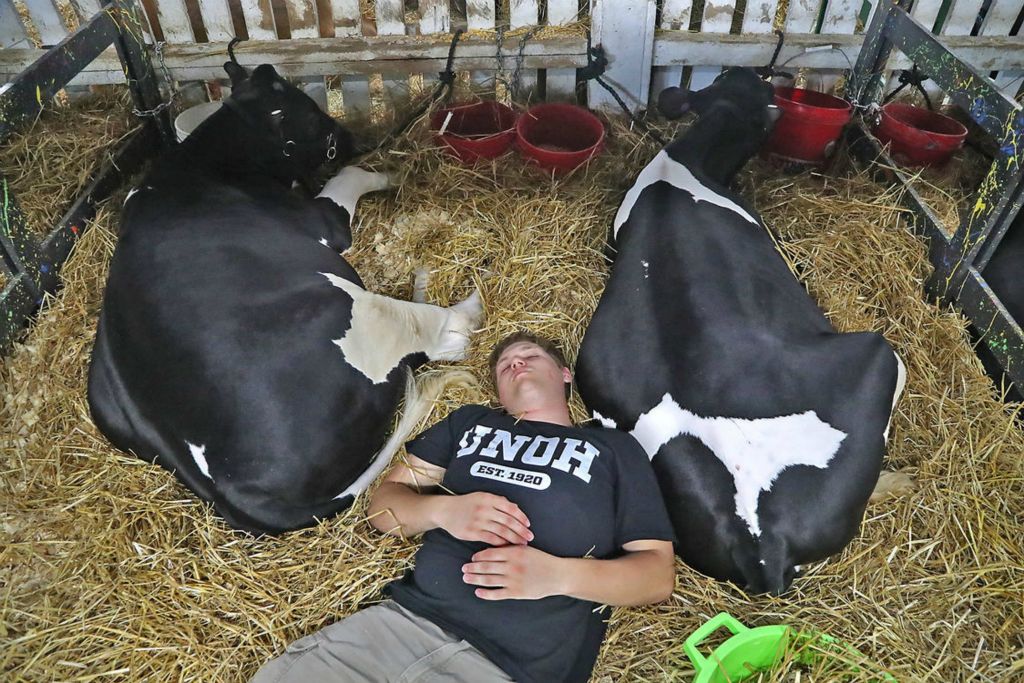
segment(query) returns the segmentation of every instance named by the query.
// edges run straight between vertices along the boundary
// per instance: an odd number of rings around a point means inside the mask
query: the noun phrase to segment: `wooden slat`
[[[785,21],[784,28],[787,33],[815,33],[818,18],[822,0],[791,0]]]
[[[331,0],[331,6],[333,14],[333,23],[336,36],[340,37],[345,36],[353,36],[361,34],[361,13],[359,4],[359,0]]]
[[[277,35],[270,0],[239,0],[250,40],[275,40]],[[161,0],[161,3],[168,1]]]
[[[692,8],[692,0],[665,0],[662,10],[660,29],[686,31],[689,27]],[[652,78],[650,99],[655,102],[660,92],[667,88],[681,85],[683,66],[652,67]]]
[[[182,0],[160,0],[157,9],[158,19],[166,42],[173,44],[193,43],[194,39],[186,8]]]
[[[421,34],[426,35],[440,33],[448,33],[450,26],[450,13],[448,0],[419,0],[419,5],[420,19],[419,26]]]
[[[490,0],[466,0],[467,24],[469,30],[494,30],[495,26],[495,4]]]
[[[545,80],[545,92],[547,101],[571,101],[575,100],[576,80],[576,69],[552,69],[546,69]],[[565,25],[577,21],[578,4],[576,0],[548,0],[548,6],[547,21],[549,25]]]
[[[579,17],[578,3],[574,0],[548,0],[547,21],[548,25],[564,25],[576,22]]]
[[[52,46],[60,42],[69,33],[52,0],[25,0],[25,4],[28,14],[39,33],[43,46]]]
[[[539,3],[535,0],[510,0],[510,28],[514,29],[533,26],[539,24]],[[528,101],[537,87],[538,81],[538,74],[536,69],[521,68],[518,75],[518,84],[510,84],[517,89],[518,98]],[[515,66],[513,65],[511,70],[507,70],[508,78],[512,77]],[[512,49],[517,50],[518,46]]]
[[[619,95],[634,112],[647,105],[650,94],[650,84],[654,38],[656,5],[644,0],[591,0],[591,31],[593,44],[602,44],[606,52],[613,56],[605,75],[608,82],[619,91]],[[588,85],[588,102],[591,107],[617,112],[619,106],[611,95],[592,80]]]
[[[377,31],[378,35],[401,35],[405,33],[404,12],[403,4],[402,0],[375,0],[375,14]]]
[[[414,36],[310,39],[299,44],[276,40],[243,42],[236,47],[236,54],[243,64],[273,63],[281,73],[289,77],[346,74],[410,74],[414,73],[435,74],[444,68],[450,43],[449,35],[441,34],[429,38]],[[222,43],[167,45],[164,52],[166,63],[174,79],[184,81],[222,78],[227,44]],[[542,68],[573,68],[586,66],[586,39],[582,37],[556,37],[527,43],[523,53],[523,70]],[[486,70],[496,68],[494,39],[467,36],[460,41],[455,61],[456,70]],[[82,69],[82,83],[123,82],[123,72],[113,50],[102,54]],[[38,49],[10,49],[0,51],[0,82],[9,74],[16,75],[46,52]],[[515,67],[518,45],[517,38],[508,38],[503,44],[502,68],[509,74]]]
[[[369,82],[365,76],[346,76],[342,78],[341,87],[342,97],[345,116],[364,116],[369,113],[371,106]]]
[[[942,0],[915,0],[911,13],[911,15],[928,30],[932,32],[943,3]]]
[[[311,0],[284,0],[289,21],[290,34],[293,39],[319,38],[318,20],[315,3]]]
[[[732,0],[719,0],[719,4],[714,4],[710,2],[705,3],[704,12],[701,25],[701,34],[728,34],[732,23],[732,18],[735,8]],[[721,67],[695,67],[692,72],[689,87],[693,90],[699,90],[709,86],[721,72]]]
[[[822,23],[821,33],[828,34],[853,34],[863,0],[829,0]]]
[[[202,0],[199,5],[202,18],[209,41],[228,41],[234,37],[234,29],[227,0]]]
[[[20,17],[11,0],[0,0],[0,48],[5,48],[13,46],[25,47],[29,46],[27,35]]]
[[[976,21],[984,0],[955,0],[942,31],[946,35],[970,35]]]
[[[1007,36],[1024,6],[1024,0],[995,0],[989,10],[981,27],[979,34],[983,36]],[[1024,70],[1016,69],[1001,70],[993,80],[996,86],[1002,90],[1011,90],[1007,94],[1015,96]],[[1018,40],[1024,41],[1024,36],[1018,36]]]
[[[772,32],[774,19],[778,8],[778,0],[748,0],[741,29],[744,34],[766,34]]]
[[[98,12],[100,11],[100,4],[99,0],[70,0],[70,3],[79,19],[83,24]]]
[[[509,0],[510,4],[510,24],[511,28],[516,28],[526,26],[532,26],[539,23],[539,5],[537,0]]]
[[[1024,0],[994,0],[985,18],[980,31],[981,36],[1007,36],[1009,32],[1024,7]]]

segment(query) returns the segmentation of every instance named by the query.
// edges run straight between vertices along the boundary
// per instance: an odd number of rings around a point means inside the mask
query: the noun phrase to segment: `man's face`
[[[571,374],[567,368],[560,367],[558,363],[536,344],[524,341],[513,344],[503,351],[495,366],[495,377],[499,400],[505,408],[511,412],[516,412],[520,409],[529,408],[523,402],[546,398],[550,400],[554,395],[565,399],[565,383],[571,382]]]

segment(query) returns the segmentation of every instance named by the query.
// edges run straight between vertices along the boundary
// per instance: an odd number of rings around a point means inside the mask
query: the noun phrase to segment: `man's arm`
[[[518,506],[501,496],[480,492],[457,496],[444,494],[439,487],[446,470],[408,454],[403,462],[395,465],[372,497],[368,511],[369,523],[379,531],[394,535],[413,536],[435,528],[442,528],[458,539],[470,541],[481,541],[493,545],[524,544],[533,539],[528,519]]]
[[[487,600],[520,599],[537,599],[554,595],[563,595],[614,606],[632,606],[662,602],[670,596],[674,587],[674,554],[671,542],[656,540],[638,540],[624,544],[625,555],[612,559],[560,558],[531,547],[509,546],[486,549],[475,554],[471,562],[463,566],[464,582],[481,587],[475,591],[477,597]]]

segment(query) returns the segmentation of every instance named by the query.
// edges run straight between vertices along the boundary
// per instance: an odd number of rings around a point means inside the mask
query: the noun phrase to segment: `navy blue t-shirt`
[[[566,427],[550,423],[519,420],[480,405],[462,407],[406,445],[409,454],[446,469],[441,485],[456,495],[481,491],[501,495],[517,504],[530,521],[534,539],[529,545],[556,556],[607,559],[621,555],[624,543],[646,539],[674,541],[673,531],[648,457],[636,441],[625,432],[599,427]],[[477,552],[488,547],[486,543],[460,541],[441,529],[428,530],[415,559],[415,569],[388,586],[391,597],[400,604],[471,643],[519,683],[589,680],[607,624],[597,604],[563,595],[536,600],[483,600],[474,595],[475,586],[463,582],[462,566]]]

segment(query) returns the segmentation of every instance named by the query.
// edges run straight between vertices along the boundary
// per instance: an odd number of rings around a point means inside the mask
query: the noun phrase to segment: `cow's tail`
[[[407,369],[405,398],[401,416],[395,428],[385,444],[376,454],[367,468],[338,498],[348,495],[357,495],[366,489],[389,464],[398,450],[409,438],[413,432],[429,415],[436,400],[445,389],[452,385],[467,387],[476,385],[476,378],[466,370],[451,370],[427,373],[417,381],[411,369]]]

